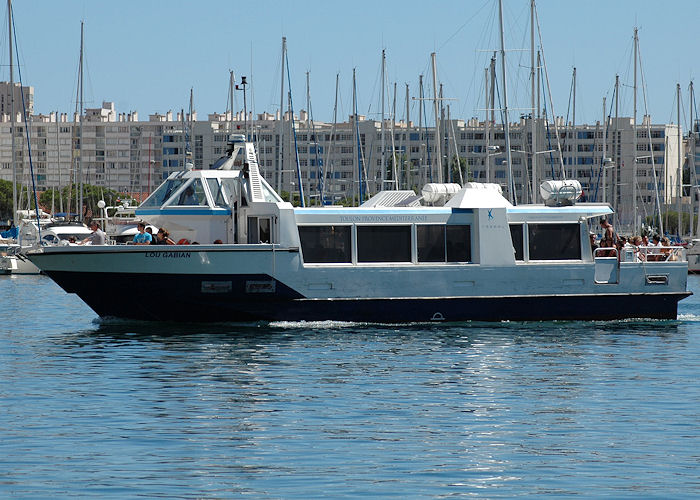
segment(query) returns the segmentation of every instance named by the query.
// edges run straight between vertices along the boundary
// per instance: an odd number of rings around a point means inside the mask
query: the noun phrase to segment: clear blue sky
[[[17,0],[13,3],[23,82],[35,87],[35,112],[70,111],[75,108],[80,22],[85,20],[85,107],[98,107],[103,100],[115,102],[118,112],[138,111],[142,120],[152,113],[188,107],[190,87],[194,89],[194,104],[201,120],[213,112],[223,112],[227,105],[229,68],[253,82],[254,112],[275,111],[279,105],[281,37],[286,35],[295,112],[306,107],[306,71],[310,72],[312,106],[315,120],[332,120],[336,73],[340,73],[340,120],[351,114],[351,81],[353,68],[357,69],[359,113],[377,118],[380,109],[380,53],[386,48],[388,85],[398,84],[397,119],[405,116],[405,84],[409,83],[411,96],[417,96],[418,74],[423,74],[430,93],[430,52],[437,52],[438,78],[444,85],[444,96],[457,99],[450,103],[453,117],[483,116],[483,78],[491,50],[499,49],[497,0],[448,0],[434,3],[413,0],[344,2],[321,0],[291,2],[202,0],[198,2],[133,0],[106,1],[86,0]],[[697,35],[700,18],[700,0],[615,0],[540,0],[537,4],[544,51],[557,115],[568,114],[572,67],[578,68],[576,121],[592,123],[602,116],[602,98],[612,99],[615,74],[619,74],[623,85],[620,104],[621,115],[632,115],[632,28],[639,26],[640,48],[649,108],[655,122],[676,122],[675,87],[680,82],[683,93],[684,129],[688,113],[688,84],[698,76],[699,57]],[[505,0],[506,45],[508,50],[509,102],[515,116],[529,106],[529,0]],[[0,49],[1,79],[8,80],[7,15]],[[645,104],[640,90],[638,110],[643,115]],[[411,102],[411,118],[417,117],[417,103]],[[242,109],[242,95],[237,95],[237,107]]]

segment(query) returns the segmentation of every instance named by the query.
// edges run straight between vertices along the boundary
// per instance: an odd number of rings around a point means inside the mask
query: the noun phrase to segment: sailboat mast
[[[83,180],[82,163],[83,141],[83,90],[83,65],[84,43],[84,22],[81,21],[80,63],[79,76],[80,107],[79,122],[79,135],[80,153],[78,156],[78,164],[79,186],[80,191],[79,196],[79,220],[83,220],[84,211],[83,210]]]
[[[424,174],[428,174],[424,170],[424,158],[423,154],[424,150],[424,142],[425,140],[423,130],[423,77],[422,73],[419,77],[419,101],[418,109],[419,117],[418,121],[419,125],[420,153],[419,181],[420,185],[424,185],[425,181]]]
[[[393,96],[393,101],[391,117],[392,117],[391,128],[391,136],[392,158],[392,182],[394,186],[394,190],[399,190],[398,183],[397,161],[396,154],[395,135],[396,113],[396,97],[397,85],[394,81]]]
[[[282,191],[283,171],[284,132],[284,85],[285,71],[286,37],[282,37],[282,44],[281,69],[280,99],[279,114],[279,138],[278,157],[276,187],[278,193]]]
[[[633,93],[633,143],[632,147],[633,159],[633,176],[632,180],[633,188],[633,197],[632,201],[633,205],[633,226],[632,224],[633,233],[636,233],[637,229],[638,208],[637,203],[637,167],[638,169],[637,162],[637,71],[638,37],[638,31],[636,27],[634,29],[634,70]]]
[[[681,96],[681,88],[680,83],[677,83],[677,141],[678,171],[677,178],[678,176],[677,213],[677,233],[679,238],[681,237],[682,217],[682,207],[681,203],[682,193],[682,180],[683,176],[682,174],[683,170],[682,165],[682,145],[681,122],[680,106]],[[649,152],[653,156],[653,150]]]
[[[385,53],[385,49],[382,50],[381,75],[381,122],[380,131],[381,143],[381,151],[380,162],[381,166],[380,181],[380,186],[379,190],[383,190],[386,176],[386,157],[385,134],[385,64],[386,58]]]
[[[230,104],[229,127],[229,141],[231,138],[230,136],[233,132],[234,110],[234,74],[233,70],[230,70],[229,93],[230,93],[229,98]]]
[[[408,149],[407,145],[410,138],[409,132],[410,128],[409,99],[410,99],[409,92],[409,85],[410,84],[406,83],[406,93],[406,125],[405,134],[402,136],[404,139],[403,143],[404,147],[404,155],[405,161],[403,161],[405,170],[404,175],[406,189],[410,189],[412,186],[411,165],[408,156]]]
[[[501,53],[502,66],[503,104],[504,127],[506,155],[509,201],[515,205],[515,199],[512,169],[512,164],[510,140],[510,133],[508,111],[507,88],[507,82],[506,59],[504,35],[503,16],[503,0],[499,0],[499,15],[500,31]]]
[[[602,152],[601,163],[603,183],[603,195],[602,199],[603,203],[607,203],[607,195],[606,188],[607,190],[606,167],[606,157],[607,135],[607,129],[606,106],[606,97],[603,97],[603,137]]]
[[[440,128],[439,109],[437,91],[436,59],[436,54],[434,51],[431,55],[432,72],[434,103],[435,127],[435,141],[436,147],[435,162],[438,172],[438,183],[443,183],[443,170],[442,163],[441,140]]]
[[[489,155],[490,137],[490,127],[489,104],[489,68],[485,68],[485,138],[485,143],[484,158],[486,174],[486,182],[490,183],[490,159]]]
[[[9,51],[10,93],[10,99],[11,121],[10,121],[12,160],[12,173],[13,195],[13,205],[12,222],[16,228],[18,203],[17,196],[17,182],[16,155],[15,151],[16,147],[15,138],[15,123],[16,121],[14,95],[13,59],[12,22],[12,9],[11,0],[7,1],[8,10]]]
[[[530,53],[531,65],[530,72],[531,94],[531,106],[532,110],[531,121],[531,169],[532,187],[531,202],[536,204],[537,198],[537,137],[536,114],[536,104],[535,100],[536,96],[535,67],[535,25],[534,21],[535,5],[535,0],[531,0],[530,19]]]

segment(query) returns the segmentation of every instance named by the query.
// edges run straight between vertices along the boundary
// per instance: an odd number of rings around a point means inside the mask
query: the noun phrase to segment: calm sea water
[[[416,497],[471,496],[492,498],[520,496],[698,497],[700,487],[700,278],[690,277],[689,288],[698,294],[682,302],[678,321],[569,322],[391,326],[332,323],[221,324],[204,326],[101,321],[75,296],[66,294],[45,277],[0,277],[0,498],[110,497],[221,498]]]

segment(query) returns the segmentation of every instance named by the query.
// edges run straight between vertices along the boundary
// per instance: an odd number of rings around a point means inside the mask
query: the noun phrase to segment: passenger
[[[221,239],[217,239],[212,243],[215,244],[223,244],[222,240]]]
[[[198,205],[199,202],[195,193],[192,187],[188,186],[184,192],[181,200],[180,205]]]
[[[600,218],[600,225],[603,230],[603,234],[601,239],[600,248],[616,248],[618,240],[617,234],[614,231],[613,227],[606,218]],[[611,250],[607,252],[607,256],[614,256],[614,251]]]
[[[665,261],[676,260],[673,249],[670,248],[670,241],[668,237],[663,237],[661,240],[661,248],[662,246],[661,255],[661,260]]]
[[[661,256],[658,247],[660,247],[660,236],[656,234],[652,236],[652,242],[649,246],[648,254],[647,259],[649,261],[656,261],[661,260]]]
[[[146,227],[142,221],[137,224],[138,233],[134,237],[133,244],[138,245],[149,245],[152,240],[152,235],[144,231]]]
[[[74,236],[70,236],[68,239],[69,244],[74,245],[72,244],[77,244],[76,242],[76,238]]]
[[[646,260],[646,253],[642,250],[640,250],[640,247],[643,247],[643,238],[639,236],[634,236],[632,243],[634,248],[635,258],[635,262],[641,262]]]
[[[177,245],[188,245],[190,244],[190,240],[186,238],[180,238],[182,239],[178,240]]]
[[[152,229],[149,225],[145,228],[145,232],[151,235],[151,240],[150,244],[155,244],[155,237],[153,234]]]
[[[106,234],[100,228],[96,221],[92,221],[89,227],[93,232],[87,237],[80,242],[81,245],[87,244],[92,245],[106,245]]]
[[[155,241],[151,244],[164,245],[173,245],[176,243],[169,237],[169,233],[163,228],[160,228],[157,233]]]

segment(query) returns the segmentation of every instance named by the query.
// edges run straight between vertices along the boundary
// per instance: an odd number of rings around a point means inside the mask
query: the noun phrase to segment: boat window
[[[417,225],[417,240],[418,262],[471,262],[471,246],[470,225]]]
[[[445,225],[417,225],[417,254],[418,262],[445,262]]]
[[[529,248],[529,260],[581,260],[580,224],[528,224]]]
[[[233,178],[225,178],[221,180],[221,185],[223,190],[223,194],[224,200],[233,200],[238,199],[236,195],[238,191],[237,190],[238,180]]]
[[[164,202],[168,200],[173,193],[183,184],[184,180],[180,179],[171,179],[166,181],[154,192],[139,206],[144,207],[155,207],[163,205]]]
[[[226,198],[223,190],[221,186],[216,178],[207,178],[207,182],[214,201],[214,205],[218,207],[228,207],[228,203],[226,202]]]
[[[208,206],[202,183],[200,179],[194,179],[182,192],[179,196],[176,205],[183,206]]]
[[[411,262],[411,226],[376,226],[357,226],[357,246],[358,262]]]
[[[303,259],[305,263],[351,263],[351,226],[299,226],[299,234],[301,243]]]
[[[271,225],[270,218],[258,218],[259,238],[259,243],[271,243]]]
[[[248,221],[247,242],[250,244],[256,244],[260,242],[259,236],[258,217],[248,217]]]
[[[446,240],[447,262],[467,262],[471,261],[471,248],[470,225],[448,225],[446,228]]]
[[[523,261],[524,259],[523,225],[524,224],[511,224],[510,227],[511,238],[514,250],[515,260],[518,261]]]

